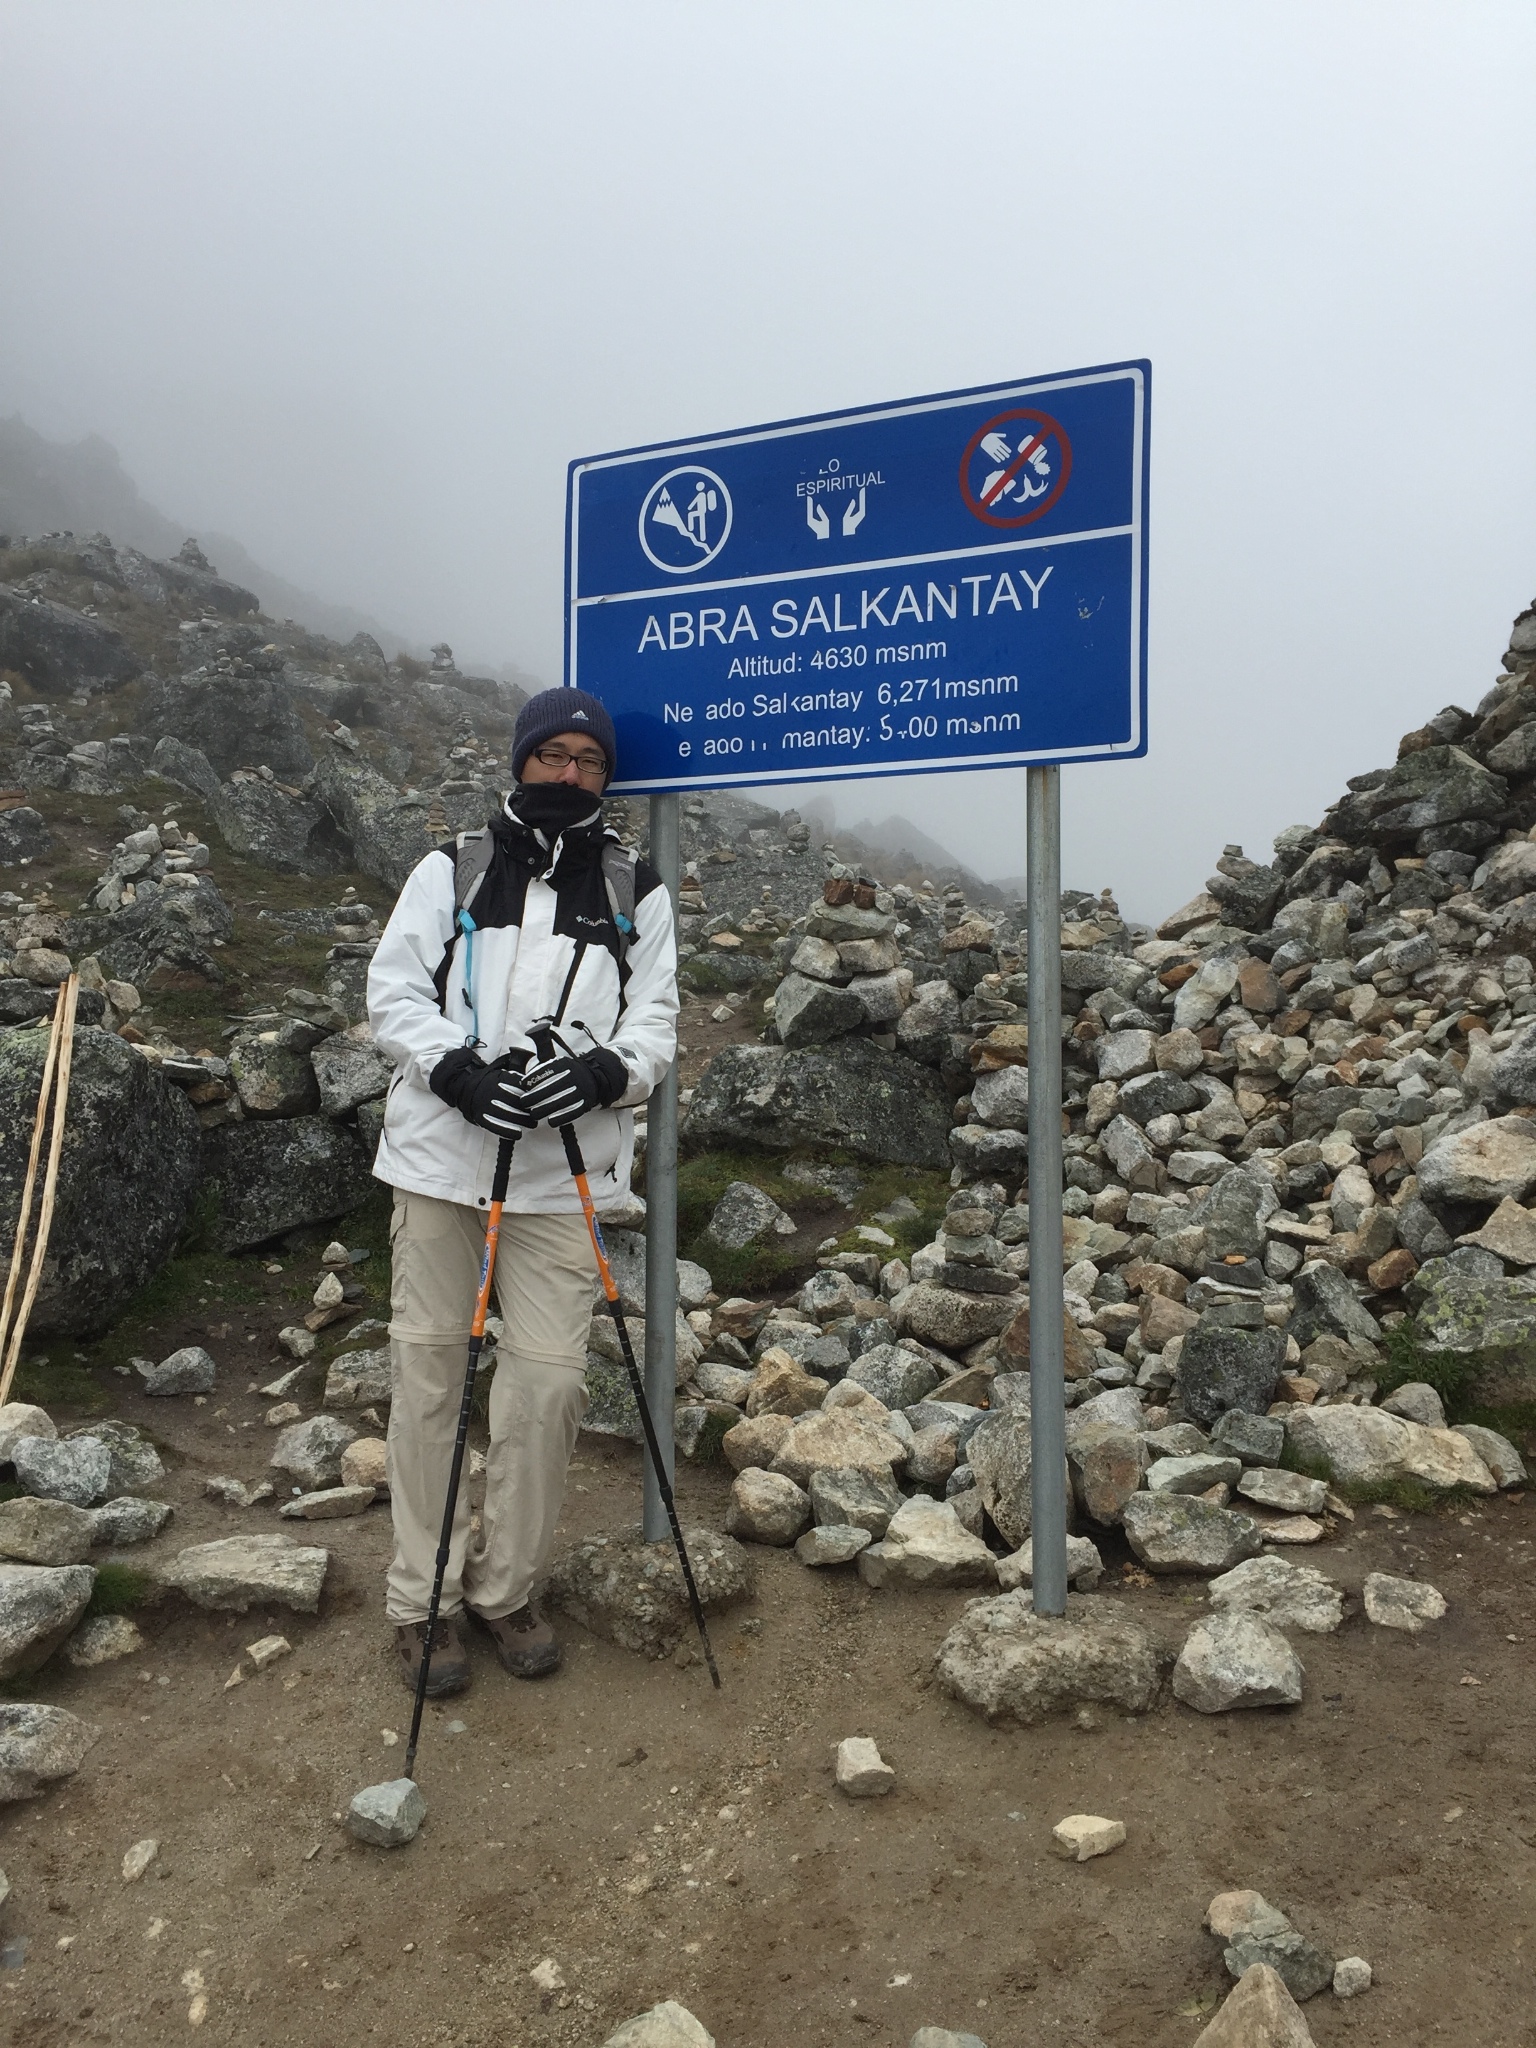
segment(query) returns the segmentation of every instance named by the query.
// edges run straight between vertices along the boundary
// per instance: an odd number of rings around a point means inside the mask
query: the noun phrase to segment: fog
[[[1489,687],[1510,619],[1536,589],[1532,113],[1536,15],[1528,4],[1005,4],[499,5],[334,0],[8,4],[0,37],[0,408],[59,438],[104,434],[151,502],[187,526],[231,533],[275,572],[461,656],[561,680],[562,506],[571,457],[718,428],[1146,354],[1154,363],[1149,757],[1064,771],[1065,879],[1155,917],[1196,891],[1227,840],[1259,853],[1286,823],[1315,820],[1349,775],[1389,762],[1401,731]],[[902,812],[986,875],[1023,868],[1021,770],[834,786],[840,820]]]

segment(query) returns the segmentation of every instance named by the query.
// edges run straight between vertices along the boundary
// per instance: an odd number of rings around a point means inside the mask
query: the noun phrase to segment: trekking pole
[[[568,1163],[577,1190],[597,1262],[601,1284],[616,1331],[627,1375],[638,1409],[649,1454],[670,1525],[692,1611],[713,1686],[720,1690],[721,1680],[710,1642],[702,1606],[677,1513],[675,1500],[624,1317],[618,1289],[613,1276],[587,1178],[583,1157],[572,1124],[559,1127]],[[554,1055],[549,1032],[533,1034],[541,1061]]]
[[[459,1417],[451,1464],[444,1512],[403,1773],[406,1778],[413,1779],[415,1759],[428,1682],[433,1639],[449,1557],[473,1397],[497,1255],[501,1220],[518,1133],[499,1142],[494,1172],[479,1285],[475,1305]]]

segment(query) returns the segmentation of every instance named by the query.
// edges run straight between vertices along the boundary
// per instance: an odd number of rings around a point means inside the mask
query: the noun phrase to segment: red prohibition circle
[[[959,471],[960,490],[969,510],[979,519],[992,526],[1005,529],[1023,527],[1043,517],[1058,500],[1071,474],[1072,458],[1070,442],[1059,422],[1044,413],[1030,409],[1010,409],[984,422],[976,431],[964,450]],[[984,437],[1006,423],[1019,420],[1031,421],[1036,429],[1015,456],[1006,473],[1010,478],[1020,468],[1034,447],[1053,435],[1058,439],[1061,453],[1060,475],[1044,499],[1021,515],[1000,516],[977,498],[969,483],[969,464]]]

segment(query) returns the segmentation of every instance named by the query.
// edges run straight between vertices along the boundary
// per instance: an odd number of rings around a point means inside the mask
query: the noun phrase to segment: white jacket
[[[422,859],[405,883],[370,965],[367,1008],[374,1037],[396,1065],[373,1173],[395,1188],[487,1209],[498,1140],[430,1091],[429,1076],[444,1054],[479,1040],[487,1062],[512,1049],[531,1049],[530,1026],[553,1014],[573,1053],[604,1043],[622,1060],[631,1084],[614,1106],[590,1110],[575,1125],[596,1206],[602,1211],[628,1200],[633,1151],[633,1104],[644,1101],[675,1059],[677,1005],[675,924],[667,891],[647,863],[637,863],[635,927],[621,976],[618,939],[601,874],[601,822],[568,830],[551,844],[508,812],[492,822],[495,852],[474,901],[472,947],[455,927],[455,849],[452,842]],[[518,1140],[506,1207],[516,1212],[565,1213],[580,1210],[559,1131],[541,1125]]]

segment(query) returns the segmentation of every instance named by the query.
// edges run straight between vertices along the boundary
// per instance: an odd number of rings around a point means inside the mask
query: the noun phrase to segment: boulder
[[[1285,1437],[1283,1421],[1277,1417],[1251,1414],[1241,1409],[1229,1409],[1218,1417],[1211,1431],[1211,1448],[1237,1456],[1245,1467],[1276,1467],[1283,1453]]]
[[[1367,1620],[1376,1625],[1418,1634],[1429,1624],[1442,1618],[1447,1610],[1447,1602],[1439,1590],[1427,1583],[1377,1572],[1366,1575],[1362,1591]]]
[[[854,1030],[865,1022],[864,1008],[852,991],[792,971],[777,986],[773,1016],[775,1030],[783,1046],[797,1048],[822,1044]]]
[[[0,670],[13,669],[42,695],[60,698],[77,691],[110,689],[131,681],[142,672],[144,663],[121,633],[62,604],[0,583]]]
[[[808,1489],[818,1471],[854,1468],[885,1476],[906,1460],[906,1447],[898,1438],[876,1423],[846,1409],[805,1415],[792,1422],[771,1463],[771,1470],[791,1478],[800,1487]]]
[[[0,813],[0,867],[14,865],[22,861],[30,862],[50,850],[54,842],[41,813],[27,805],[18,805]]]
[[[904,1409],[920,1401],[938,1386],[941,1374],[925,1355],[898,1344],[876,1345],[861,1355],[848,1367],[845,1380],[865,1389],[888,1409]]]
[[[249,1117],[287,1119],[307,1116],[320,1108],[320,1092],[310,1054],[282,1043],[279,1031],[268,1031],[236,1043],[229,1054],[230,1070],[242,1107]]]
[[[1460,1131],[1440,1136],[1425,1150],[1417,1168],[1419,1193],[1430,1201],[1496,1203],[1510,1197],[1518,1201],[1536,1187],[1536,1124],[1524,1117],[1512,1115],[1477,1123]]]
[[[1177,1699],[1203,1713],[1220,1713],[1237,1708],[1298,1704],[1302,1696],[1303,1667],[1281,1632],[1250,1611],[1220,1613],[1194,1624],[1174,1666],[1172,1688]]]
[[[347,1118],[363,1104],[384,1097],[394,1073],[393,1063],[373,1039],[367,1024],[356,1024],[344,1032],[332,1036],[313,1049],[310,1058],[319,1093],[319,1106],[323,1114],[332,1118]]]
[[[1256,1468],[1245,1472],[1236,1481],[1236,1490],[1241,1497],[1259,1506],[1288,1514],[1320,1515],[1325,1510],[1327,1487],[1322,1480],[1274,1468]]]
[[[0,1702],[0,1804],[39,1796],[49,1785],[73,1774],[100,1736],[100,1729],[64,1709],[51,1705]]]
[[[174,1515],[172,1504],[124,1494],[90,1510],[93,1545],[115,1548],[131,1547],[153,1539]]]
[[[639,1654],[657,1658],[670,1654],[693,1630],[691,1608],[673,1545],[647,1543],[638,1525],[621,1533],[588,1538],[556,1558],[548,1579],[547,1599],[591,1632]],[[714,1611],[751,1596],[755,1584],[750,1554],[730,1538],[697,1525],[683,1532],[701,1603]]]
[[[985,1071],[977,1075],[972,1085],[973,1113],[981,1123],[993,1128],[1024,1132],[1028,1130],[1029,1072],[1028,1067],[1011,1063],[991,1071]]]
[[[233,930],[233,914],[210,875],[201,872],[190,886],[141,886],[136,900],[112,915],[109,939],[100,947],[98,956],[104,975],[131,983],[146,994],[196,992],[220,985],[225,975],[214,955],[213,941],[227,941]]]
[[[351,845],[357,869],[397,893],[416,864],[434,848],[427,827],[427,799],[405,796],[372,767],[329,746],[315,762],[313,789]]]
[[[56,1426],[43,1408],[25,1402],[7,1401],[0,1409],[0,1467],[11,1462],[13,1445],[26,1436],[52,1440],[58,1436]]]
[[[279,1534],[254,1534],[207,1542],[182,1549],[165,1574],[165,1584],[207,1610],[246,1612],[252,1605],[279,1606],[306,1613],[317,1612],[330,1554],[322,1547],[303,1545]]]
[[[1250,1517],[1223,1509],[1202,1499],[1175,1494],[1138,1493],[1127,1502],[1121,1520],[1131,1547],[1139,1560],[1153,1573],[1189,1572],[1210,1575],[1224,1572],[1260,1551],[1262,1540],[1260,1528]]]
[[[147,1395],[164,1397],[210,1393],[216,1385],[216,1363],[205,1348],[193,1345],[179,1348],[157,1364],[141,1360],[137,1367],[144,1380],[143,1392]]]
[[[1066,1543],[1068,1583],[1073,1591],[1086,1594],[1095,1591],[1103,1576],[1103,1563],[1096,1545],[1090,1539],[1067,1536]],[[998,1561],[998,1583],[1007,1591],[1033,1584],[1033,1542],[1031,1538],[1017,1551]]]
[[[86,1509],[107,1496],[111,1475],[111,1454],[107,1445],[95,1437],[76,1437],[64,1441],[51,1438],[20,1438],[11,1445],[11,1459],[19,1484],[30,1495],[67,1502]]]
[[[703,1233],[711,1242],[727,1250],[739,1250],[775,1234],[788,1235],[794,1232],[793,1219],[765,1192],[750,1182],[736,1181],[729,1184],[716,1204]]]
[[[1139,1436],[1112,1424],[1099,1424],[1074,1433],[1067,1448],[1075,1500],[1091,1520],[1106,1526],[1118,1523],[1127,1500],[1141,1488],[1145,1461]]]
[[[143,729],[154,737],[167,736],[201,752],[222,778],[239,768],[269,766],[282,781],[302,782],[315,764],[290,688],[280,680],[260,676],[237,678],[221,674],[217,677],[185,676],[156,683],[148,694],[142,717]]]
[[[107,1449],[109,1463],[106,1495],[109,1502],[116,1498],[156,1484],[164,1478],[164,1467],[154,1446],[135,1425],[114,1421],[105,1421],[78,1430],[69,1442],[98,1442]]]
[[[1528,1476],[1521,1456],[1507,1437],[1487,1427],[1462,1423],[1455,1429],[1469,1444],[1476,1455],[1487,1466],[1501,1490],[1520,1488],[1527,1484]]]
[[[683,1133],[689,1148],[755,1146],[782,1151],[805,1145],[843,1148],[861,1160],[939,1169],[948,1165],[949,1100],[934,1072],[899,1053],[884,1051],[867,1038],[856,1038],[814,1048],[748,1045],[727,1046],[717,1055],[696,1088]]]
[[[909,1286],[893,1305],[898,1326],[905,1333],[946,1352],[960,1352],[988,1337],[999,1336],[1012,1323],[1020,1307],[1017,1292],[977,1294],[927,1283]]]
[[[1493,1476],[1465,1437],[1452,1430],[1430,1430],[1375,1408],[1352,1406],[1295,1407],[1285,1419],[1288,1443],[1304,1462],[1322,1466],[1336,1484],[1376,1485],[1410,1478],[1442,1490],[1462,1485],[1487,1495],[1499,1490]]]
[[[1195,2042],[1192,2048],[1315,2048],[1314,2039],[1300,2009],[1273,1967],[1258,1961],[1247,1968],[1236,1988]]]
[[[971,1602],[945,1638],[935,1662],[936,1677],[945,1690],[992,1722],[1006,1721],[1029,1726],[1086,1705],[1115,1705],[1131,1716],[1145,1713],[1154,1705],[1167,1659],[1151,1632],[1093,1600],[1070,1595],[1066,1617],[1037,1616],[1026,1591],[1015,1591]]]
[[[271,1468],[288,1473],[308,1492],[334,1486],[339,1481],[342,1453],[358,1436],[358,1431],[330,1415],[318,1415],[283,1429],[275,1440],[269,1462]]]
[[[806,1492],[783,1475],[759,1468],[748,1468],[740,1473],[733,1484],[726,1519],[726,1532],[739,1540],[783,1547],[791,1544],[805,1530],[811,1518],[811,1502]]]
[[[964,1528],[952,1505],[920,1494],[908,1499],[891,1519],[884,1536],[859,1553],[857,1567],[862,1581],[873,1589],[888,1586],[964,1586],[996,1584],[996,1565],[984,1542]]]
[[[25,1496],[0,1503],[0,1558],[29,1565],[67,1566],[84,1562],[93,1542],[92,1514],[86,1509],[58,1499]]]
[[[736,1423],[722,1436],[721,1447],[727,1463],[737,1472],[758,1467],[770,1467],[792,1425],[792,1418],[787,1415],[770,1413]]]
[[[1286,1355],[1283,1333],[1271,1328],[1252,1330],[1227,1327],[1203,1319],[1185,1338],[1179,1357],[1178,1382],[1183,1405],[1194,1422],[1209,1427],[1225,1412],[1234,1408],[1261,1415],[1274,1399],[1274,1388]]]
[[[211,807],[214,821],[230,853],[277,873],[320,878],[333,875],[350,865],[350,852],[329,811],[311,798],[292,794],[290,789],[266,781],[216,782]],[[163,773],[162,754],[173,743],[162,739],[154,752],[155,771]],[[173,775],[178,782],[187,780],[184,770]]]
[[[1213,1608],[1223,1612],[1250,1612],[1282,1630],[1295,1628],[1310,1633],[1333,1633],[1343,1619],[1343,1594],[1337,1586],[1316,1569],[1280,1557],[1265,1555],[1251,1558],[1209,1582],[1206,1592]]]
[[[901,1508],[903,1497],[888,1469],[877,1471],[859,1467],[817,1469],[810,1477],[810,1496],[816,1525],[826,1527],[853,1527],[864,1531],[872,1540],[883,1538],[893,1516]]]
[[[47,1258],[28,1328],[31,1337],[94,1335],[107,1327],[129,1298],[161,1269],[185,1229],[200,1170],[198,1121],[190,1102],[124,1040],[93,1027],[75,1033],[70,1093]],[[45,1031],[0,1029],[0,1242],[11,1244],[16,1226],[47,1039]]]
[[[873,1540],[868,1530],[850,1525],[836,1524],[817,1524],[801,1535],[794,1545],[797,1560],[810,1567],[821,1568],[852,1562]]]
[[[1458,1366],[1466,1373],[1469,1392],[1477,1401],[1497,1406],[1531,1399],[1536,1382],[1536,1277],[1489,1275],[1455,1263],[1467,1254],[1427,1261],[1410,1284],[1418,1345],[1425,1358]]]
[[[56,1566],[0,1562],[0,1681],[38,1670],[71,1633],[90,1600],[96,1577],[95,1569],[83,1563]]]
[[[1029,1411],[1003,1411],[990,1414],[972,1434],[966,1454],[984,1509],[1003,1538],[1016,1551],[1030,1534],[1032,1513],[1031,1486],[1032,1453]]]
[[[675,2001],[668,1999],[627,2021],[608,2037],[602,2048],[715,2048],[715,2039],[687,2009]]]
[[[224,1251],[246,1250],[298,1228],[343,1217],[366,1201],[375,1186],[365,1151],[352,1131],[323,1117],[307,1116],[284,1121],[235,1123],[206,1134],[205,1176],[219,1203],[212,1232]]]
[[[387,1343],[376,1348],[346,1352],[335,1357],[328,1368],[322,1406],[332,1410],[360,1409],[372,1406],[388,1406],[392,1396],[391,1348]]]

